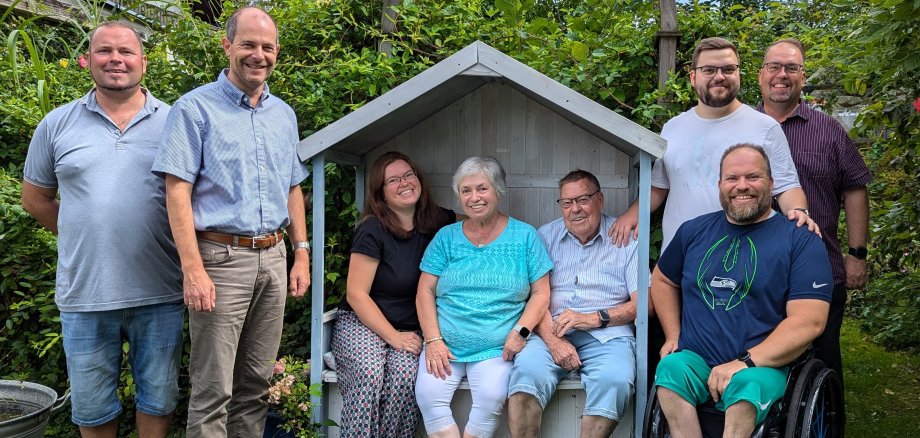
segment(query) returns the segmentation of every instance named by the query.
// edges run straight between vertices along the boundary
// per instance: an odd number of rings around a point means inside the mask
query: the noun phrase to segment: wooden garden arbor
[[[461,161],[472,154],[497,157],[508,173],[508,194],[501,202],[500,210],[537,227],[561,215],[554,201],[558,196],[558,180],[572,169],[581,168],[596,174],[607,200],[605,213],[615,215],[623,212],[634,199],[639,198],[640,260],[649,260],[649,202],[651,162],[664,154],[666,143],[661,137],[489,46],[477,41],[298,143],[299,159],[312,161],[313,267],[311,338],[312,383],[323,382],[323,356],[330,337],[323,324],[324,286],[325,199],[324,164],[329,161],[357,167],[356,199],[360,210],[364,197],[367,173],[373,160],[386,151],[397,150],[408,154],[422,167],[438,205],[459,209],[449,179]],[[635,434],[639,437],[648,385],[646,356],[649,270],[640,268],[637,331],[637,379],[635,413]],[[322,398],[313,399],[315,420],[323,420]]]

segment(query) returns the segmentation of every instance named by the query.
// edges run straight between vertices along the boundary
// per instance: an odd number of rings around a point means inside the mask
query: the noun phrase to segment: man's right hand
[[[619,247],[629,244],[630,234],[633,240],[638,239],[638,209],[630,207],[629,209],[616,219],[608,231],[608,235],[615,243]]]
[[[677,340],[666,340],[664,344],[660,350],[660,357],[663,358],[667,355],[675,352],[678,348],[678,344]]]
[[[191,310],[198,311],[205,311],[210,312],[214,307],[216,303],[216,289],[212,281],[203,266],[191,269],[184,270],[184,278],[183,282],[184,298],[185,303]]]
[[[580,368],[582,364],[575,348],[569,341],[563,338],[558,338],[551,340],[544,340],[545,343],[555,363],[559,366],[569,371],[570,371]]]

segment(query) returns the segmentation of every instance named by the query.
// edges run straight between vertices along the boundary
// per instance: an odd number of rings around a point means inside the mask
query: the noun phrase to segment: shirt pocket
[[[830,176],[834,159],[830,154],[824,153],[804,152],[796,154],[796,158],[795,163],[798,173],[804,177],[822,178],[826,178]]]

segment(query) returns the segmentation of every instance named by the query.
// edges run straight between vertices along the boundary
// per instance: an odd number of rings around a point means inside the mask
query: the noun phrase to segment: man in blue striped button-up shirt
[[[560,206],[563,217],[541,227],[539,232],[554,264],[550,277],[551,287],[551,302],[549,310],[535,330],[536,334],[516,357],[509,384],[509,412],[512,435],[516,437],[535,437],[539,431],[542,412],[551,398],[559,381],[571,371],[579,369],[587,397],[581,426],[582,436],[605,437],[610,435],[624,414],[634,390],[635,378],[635,341],[633,324],[637,309],[637,241],[631,240],[620,249],[606,232],[615,219],[602,214],[605,199],[596,176],[587,171],[575,170],[560,180]]]
[[[287,282],[285,245],[280,237],[284,227],[294,247],[295,261],[289,277],[291,295],[302,296],[310,282],[304,203],[299,185],[309,173],[294,151],[299,138],[295,113],[280,99],[270,93],[265,81],[273,69],[279,48],[276,24],[265,12],[252,6],[239,9],[228,21],[223,47],[231,64],[216,81],[193,90],[177,101],[167,120],[162,146],[152,170],[166,177],[168,215],[181,259],[185,301],[190,310],[189,325],[192,347],[189,373],[192,385],[187,430],[188,437],[238,436],[247,437],[261,436],[267,409],[269,383],[281,336]]]

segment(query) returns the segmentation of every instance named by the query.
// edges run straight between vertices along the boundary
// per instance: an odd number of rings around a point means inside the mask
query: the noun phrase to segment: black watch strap
[[[746,366],[751,368],[756,367],[756,365],[753,361],[749,352],[750,351],[745,351],[739,355],[737,359],[738,360],[743,362],[747,365]]]
[[[600,322],[600,328],[606,328],[610,321],[609,312],[605,309],[601,309],[597,311],[599,316]]]
[[[868,253],[868,251],[866,247],[848,247],[848,254],[860,260],[866,260]]]

